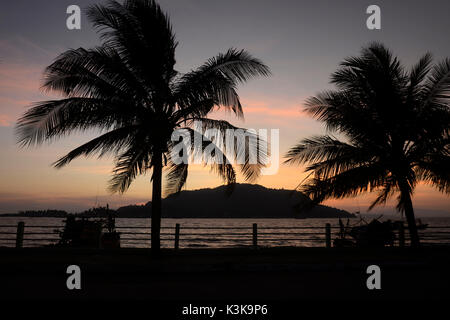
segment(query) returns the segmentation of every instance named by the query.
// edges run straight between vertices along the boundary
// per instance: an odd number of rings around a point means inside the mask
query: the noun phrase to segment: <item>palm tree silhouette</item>
[[[366,191],[379,191],[378,196],[369,209],[386,202],[388,198],[398,192],[397,210],[405,213],[410,233],[412,246],[419,246],[419,240],[411,197],[415,187],[420,180],[438,188],[441,192],[450,193],[450,150],[449,137],[450,111],[449,107],[450,89],[450,58],[432,67],[431,54],[424,55],[410,71],[406,71],[397,58],[383,45],[375,43],[363,49],[361,56],[348,58],[341,63],[341,68],[332,74],[331,82],[337,86],[339,90],[325,92],[308,99],[306,105],[306,112],[325,124],[328,134],[305,139],[288,151],[286,163],[306,163],[307,177],[298,188],[311,198],[315,204],[330,198],[342,198],[357,195]],[[340,139],[331,134],[336,134]]]
[[[227,122],[205,118],[210,112],[220,107],[233,111],[239,118],[244,115],[236,89],[238,84],[260,75],[265,76],[270,74],[269,68],[259,60],[242,50],[231,49],[210,59],[196,70],[181,74],[175,70],[175,51],[177,43],[168,17],[154,0],[129,0],[121,4],[116,1],[110,1],[106,4],[89,7],[88,16],[101,35],[102,45],[92,49],[80,48],[64,52],[46,69],[43,89],[63,93],[64,99],[36,103],[18,121],[19,143],[23,146],[34,145],[73,133],[94,128],[103,130],[100,136],[78,147],[54,163],[54,167],[61,168],[79,156],[115,154],[115,166],[109,188],[113,192],[125,192],[136,176],[152,170],[152,198],[151,243],[152,251],[158,252],[160,247],[161,200],[162,194],[162,169],[167,163],[167,193],[180,191],[187,179],[188,163],[174,163],[169,156],[176,143],[170,139],[174,130],[184,127],[191,133],[199,134],[207,144],[213,141],[192,125],[197,120],[202,121],[203,128],[236,129]],[[231,160],[220,152],[219,143],[215,142],[217,149],[210,155],[228,160],[221,163],[207,162],[231,186],[237,178]],[[250,180],[256,178],[264,160],[253,163],[249,163],[248,151],[244,162],[239,166],[245,178]]]

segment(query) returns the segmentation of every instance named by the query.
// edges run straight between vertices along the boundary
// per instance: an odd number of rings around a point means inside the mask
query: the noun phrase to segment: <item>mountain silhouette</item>
[[[309,201],[303,194],[297,191],[267,188],[260,185],[252,184],[236,184],[232,193],[227,193],[227,186],[220,186],[212,189],[210,188],[195,190],[190,190],[182,191],[177,194],[173,194],[164,199],[162,209],[163,217],[170,218],[320,218],[353,217],[354,215],[346,211],[322,205],[318,205],[307,211],[299,211],[294,206],[301,201]],[[150,217],[151,201],[146,204],[139,206],[135,205],[127,206],[117,209],[117,213],[119,217]]]

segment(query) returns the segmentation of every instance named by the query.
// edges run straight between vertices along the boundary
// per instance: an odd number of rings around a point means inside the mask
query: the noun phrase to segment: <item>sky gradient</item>
[[[326,1],[202,0],[160,0],[161,7],[170,15],[179,44],[176,58],[178,71],[185,72],[198,66],[209,58],[232,47],[245,49],[265,62],[272,69],[273,77],[253,80],[239,88],[245,116],[245,122],[226,116],[233,124],[249,128],[280,129],[280,156],[303,137],[324,133],[322,125],[301,112],[305,99],[321,91],[334,88],[329,84],[330,75],[345,57],[358,54],[362,46],[378,40],[388,46],[408,68],[427,52],[432,52],[436,62],[450,55],[449,28],[450,1]],[[92,47],[101,43],[84,14],[86,6],[103,1],[69,0],[51,0],[32,1],[16,0],[12,2],[1,1],[0,9],[0,213],[14,212],[18,210],[55,208],[74,211],[108,203],[113,207],[134,203],[143,203],[151,199],[150,175],[139,177],[125,195],[109,195],[106,189],[112,167],[112,158],[76,160],[61,170],[52,169],[51,163],[75,147],[95,136],[95,132],[75,135],[38,148],[18,149],[13,128],[17,119],[32,102],[56,97],[40,92],[42,72],[59,54],[69,48]],[[413,199],[417,213],[450,214],[450,199],[427,186],[419,185]],[[294,189],[303,177],[302,168],[282,165],[277,175],[263,177],[256,182],[268,187]],[[214,187],[221,184],[221,180],[198,165],[190,168],[187,189]],[[352,211],[366,211],[373,195],[363,195],[356,198],[325,203]],[[67,30],[66,25],[66,7],[77,3],[82,9],[81,30]],[[381,7],[381,30],[371,31],[366,28],[366,7],[375,3]],[[392,212],[392,202],[374,212]]]

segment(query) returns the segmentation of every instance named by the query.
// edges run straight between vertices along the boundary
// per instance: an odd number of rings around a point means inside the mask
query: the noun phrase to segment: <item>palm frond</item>
[[[419,92],[421,87],[420,85],[425,79],[431,69],[432,57],[430,53],[425,54],[411,70],[409,74],[409,94],[412,98]]]
[[[309,197],[314,203],[319,203],[331,198],[338,199],[355,196],[363,192],[376,190],[384,185],[386,171],[387,170],[376,165],[369,166],[361,166],[350,169],[327,179],[320,179],[316,177],[310,179],[300,186],[299,190]]]
[[[425,98],[424,105],[431,105],[435,108],[442,108],[448,112],[449,108],[450,90],[450,58],[447,58],[432,68],[428,77],[425,82],[422,92]]]
[[[204,118],[200,118],[199,121],[201,122],[203,131],[211,129],[217,130],[215,136],[206,138],[213,138],[216,145],[220,147],[229,159],[233,160],[239,167],[242,174],[247,181],[254,181],[260,176],[262,169],[267,165],[270,152],[270,145],[255,131],[236,127],[223,120],[217,120]]]
[[[178,80],[174,92],[175,100],[181,108],[186,108],[196,104],[198,101],[209,100],[213,101],[219,106],[229,108],[237,115],[243,117],[242,107],[236,89],[237,85],[259,75],[266,76],[270,75],[270,69],[258,59],[254,58],[250,54],[243,50],[229,49],[226,53],[217,55],[216,57],[210,59],[203,65],[196,69],[181,76]]]
[[[138,175],[146,173],[151,166],[151,152],[147,149],[142,148],[138,143],[138,145],[134,145],[118,156],[117,156],[114,170],[113,171],[113,175],[109,182],[109,191],[113,193],[117,192],[124,193],[128,189],[132,182],[136,177]]]
[[[377,198],[371,203],[368,209],[369,210],[371,210],[376,206],[380,205],[384,205],[387,201],[398,189],[392,182],[387,182],[382,188],[382,189],[378,194]]]
[[[165,194],[168,195],[180,192],[185,184],[187,179],[188,173],[188,164],[184,163],[175,164],[171,162],[168,171],[166,175],[166,181]]]
[[[435,187],[440,191],[444,193],[450,194],[450,154],[445,154],[445,151],[440,153],[435,153],[426,158],[420,159],[417,166],[415,168],[416,174],[419,178],[421,180]],[[448,144],[446,148],[450,148]]]
[[[207,116],[214,108],[218,103],[217,101],[211,98],[207,98],[197,101],[190,101],[189,104],[184,107],[180,108],[172,113],[171,118],[176,123],[179,125],[188,123],[193,121],[198,118],[203,118]]]
[[[108,153],[116,153],[121,151],[125,147],[132,145],[135,133],[138,128],[137,126],[126,126],[115,129],[100,136],[76,148],[63,157],[58,160],[53,164],[56,168],[60,168],[66,165],[76,158],[82,156],[88,156],[97,153],[99,158]]]
[[[230,186],[229,190],[231,190],[232,186],[236,181],[236,174],[233,165],[233,159],[227,157],[229,155],[224,152],[220,141],[215,141],[214,138],[206,136],[201,132],[189,127],[181,129],[186,131],[187,137],[190,140],[188,145],[184,146],[183,151],[183,155],[177,154],[177,156],[183,156],[183,162],[176,161],[172,158],[175,153],[175,147],[177,143],[181,143],[181,141],[173,141],[169,146],[169,151],[172,156],[170,160],[174,165],[181,166],[178,170],[182,171],[183,164],[187,165],[189,163],[203,163],[203,165],[210,167],[211,171],[219,175],[226,184]],[[178,181],[175,176],[170,179],[176,182]],[[173,174],[174,176],[178,171],[174,168]],[[202,142],[199,144],[196,142],[198,141]],[[169,189],[173,191],[173,187]],[[188,154],[184,154],[185,151]],[[243,165],[241,165],[242,170]]]
[[[82,98],[74,97],[65,99],[46,101],[37,103],[24,114],[18,121],[16,131],[19,139],[19,143],[23,146],[28,146],[42,143],[42,142],[66,135],[76,130],[85,130],[95,128],[107,129],[115,125],[126,124],[130,124],[136,115],[128,108],[126,104],[119,104],[119,100],[114,105],[114,101],[91,98]]]
[[[175,61],[175,49],[177,45],[168,16],[164,13],[155,1],[147,0],[138,0],[134,1],[125,1],[123,5],[115,1],[108,1],[106,6],[102,5],[92,6],[88,11],[88,16],[100,33],[104,43],[115,49],[126,62],[129,67],[146,85],[149,90],[156,92],[163,90],[167,90],[169,82],[177,73],[174,69]]]
[[[45,69],[43,89],[50,91],[55,91],[63,94],[69,97],[85,97],[107,99],[114,97],[125,99],[143,100],[148,101],[149,94],[143,84],[127,66],[123,60],[115,50],[107,46],[103,46],[88,50],[83,48],[69,50],[63,53],[49,66]]]
[[[360,150],[354,146],[343,142],[333,137],[327,135],[325,136],[316,136],[309,138],[303,140],[295,146],[290,149],[286,155],[285,163],[296,164],[307,163],[339,158],[344,154],[350,151],[353,153]]]
[[[219,54],[215,57],[208,60],[204,65],[199,68],[200,74],[206,75],[209,73],[220,73],[224,75],[235,83],[243,83],[257,76],[267,76],[271,74],[270,69],[260,60],[252,56],[244,50],[238,50],[234,48],[230,48],[226,53]]]

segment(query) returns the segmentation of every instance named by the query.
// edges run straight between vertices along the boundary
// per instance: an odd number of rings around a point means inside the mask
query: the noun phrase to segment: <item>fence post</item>
[[[178,250],[179,248],[179,242],[180,228],[180,224],[177,223],[175,227],[175,241],[174,246],[175,250]]]
[[[24,222],[19,222],[17,226],[16,241],[16,248],[21,248],[23,247],[24,229]]]
[[[399,222],[399,247],[404,247],[405,245],[405,238],[404,225],[402,221],[400,224]]]
[[[326,241],[326,248],[331,248],[331,227],[330,223],[326,223],[325,231]]]
[[[253,225],[253,246],[256,250],[257,246],[257,225],[255,222]]]

